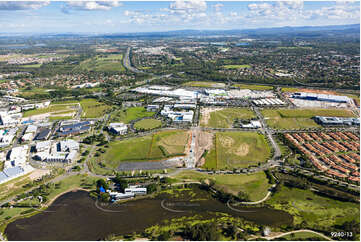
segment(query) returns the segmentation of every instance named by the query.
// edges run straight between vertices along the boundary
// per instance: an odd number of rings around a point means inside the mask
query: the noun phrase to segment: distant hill
[[[124,33],[120,34],[99,35],[98,37],[111,38],[123,38],[146,37],[158,37],[171,37],[184,36],[182,37],[191,36],[204,36],[227,35],[247,35],[251,36],[256,35],[278,35],[287,34],[298,35],[302,34],[309,35],[313,33],[317,35],[332,34],[336,34],[351,33],[359,36],[360,30],[360,24],[352,24],[350,25],[343,25],[321,26],[312,26],[290,27],[264,28],[252,29],[236,30],[179,30],[175,31],[155,32]]]

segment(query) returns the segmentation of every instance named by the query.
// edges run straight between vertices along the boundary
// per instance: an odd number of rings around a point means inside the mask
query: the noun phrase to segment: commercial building
[[[316,116],[314,118],[316,122],[322,125],[360,125],[360,119],[358,118],[352,118],[334,117]]]
[[[12,148],[11,152],[10,150],[9,158],[5,163],[5,167],[22,166],[23,166],[26,164],[29,147],[28,145],[22,145],[24,146],[20,146]]]
[[[159,109],[159,105],[148,105],[147,107],[147,111],[150,112],[155,112]]]
[[[41,128],[40,130],[35,137],[34,140],[46,140],[50,137],[51,133],[51,129],[47,128]]]
[[[16,126],[19,122],[21,120],[19,120],[22,116],[22,114],[21,113],[11,114],[7,113],[9,112],[0,112],[0,125],[7,126]]]
[[[257,120],[251,120],[250,123],[246,124],[242,124],[241,127],[244,128],[250,128],[252,129],[261,128],[261,122]]]
[[[37,152],[34,156],[35,159],[46,162],[58,162],[69,163],[74,162],[76,158],[79,150],[79,143],[73,140],[69,139],[70,140],[64,140],[59,142],[53,143],[50,141],[46,141],[37,143],[35,147],[36,152]]]
[[[129,186],[129,188],[127,188],[124,190],[126,194],[127,193],[133,193],[137,195],[143,195],[147,194],[147,188],[140,187],[136,186]]]
[[[175,122],[192,122],[194,113],[192,110],[186,111],[175,111],[173,110],[174,106],[172,105],[165,105],[162,111],[161,110],[161,115],[165,116],[171,119]]]
[[[122,135],[126,134],[128,129],[126,124],[122,123],[110,123],[109,126],[109,131],[113,133],[118,135]]]
[[[20,167],[21,166],[17,166],[8,168],[4,168],[4,170],[0,172],[0,184],[4,183],[21,176],[29,173],[33,171],[34,170],[30,165],[27,165]]]
[[[8,129],[0,130],[0,148],[3,147],[9,146],[13,140],[16,135],[18,128],[10,128],[12,129]]]
[[[352,103],[352,99],[346,96],[329,95],[325,94],[312,93],[300,92],[296,92],[291,95],[292,98],[309,100],[314,101],[334,102],[339,103]]]
[[[91,121],[84,121],[83,122],[79,122],[67,125],[64,125],[59,128],[58,135],[63,137],[65,136],[74,135],[86,132],[90,130]]]

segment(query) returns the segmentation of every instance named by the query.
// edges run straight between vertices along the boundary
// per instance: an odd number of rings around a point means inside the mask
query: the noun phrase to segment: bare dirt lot
[[[194,134],[196,135],[195,150],[195,158],[198,164],[196,165],[201,166],[202,166],[205,162],[204,156],[202,159],[201,157],[205,151],[206,150],[210,151],[213,145],[213,138],[214,134],[210,132],[198,131]]]
[[[216,111],[222,110],[224,108],[202,108],[201,111],[201,122],[200,120],[201,125],[203,125],[207,126],[208,124],[208,122],[210,118],[210,113]]]
[[[51,171],[49,170],[35,169],[29,176],[29,177],[31,180],[35,180],[40,178],[45,175],[50,174]]]

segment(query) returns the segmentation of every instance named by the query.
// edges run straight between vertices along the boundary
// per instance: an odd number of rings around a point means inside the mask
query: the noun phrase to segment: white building
[[[15,137],[17,132],[18,128],[10,128],[12,129],[8,129],[0,130],[0,147],[5,147],[10,145]]]
[[[124,190],[125,193],[133,193],[137,195],[143,195],[147,194],[147,188],[132,186],[129,187]]]
[[[122,123],[110,123],[109,126],[109,130],[114,133],[118,135],[123,135],[127,133],[127,129],[128,129],[126,124]]]
[[[69,139],[70,140],[64,140],[57,143],[52,143],[51,141],[47,141],[39,142],[36,144],[35,148],[37,152],[34,156],[34,158],[45,162],[58,162],[69,163],[74,162],[77,157],[79,149],[79,143],[73,140]]]
[[[173,111],[173,106],[171,105],[165,105],[162,111],[161,110],[161,115],[166,116],[171,119],[175,122],[192,122],[194,113],[192,110],[186,111]]]
[[[28,133],[36,133],[38,128],[37,126],[33,125],[28,125],[25,132]]]
[[[60,141],[59,146],[60,144],[60,151],[65,152],[78,151],[79,149],[79,143],[71,139],[67,139],[69,140],[64,140]]]
[[[22,136],[21,140],[22,138],[22,141],[31,141],[34,137],[34,133],[26,133]]]
[[[10,114],[7,112],[0,112],[0,124],[4,126],[14,126],[18,124],[19,122],[19,117],[20,119],[22,115],[21,113],[15,114]]]
[[[14,147],[10,152],[9,160],[12,166],[23,166],[26,164],[29,147],[28,145],[24,145],[22,146]]]
[[[42,141],[37,143],[35,148],[37,152],[43,152],[50,149],[51,147],[51,141]]]

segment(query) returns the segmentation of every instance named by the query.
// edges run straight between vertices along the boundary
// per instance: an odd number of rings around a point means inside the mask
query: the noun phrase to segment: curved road
[[[273,192],[269,191],[264,198],[258,201],[252,202],[241,202],[238,204],[253,205],[258,204],[263,202],[269,198],[269,197],[272,193]],[[277,185],[275,183],[271,188],[273,188]]]
[[[304,229],[302,230],[297,230],[284,233],[274,236],[258,237],[256,238],[262,238],[267,240],[271,240],[274,239],[288,235],[295,233],[304,232],[312,233],[324,238],[325,239],[330,241],[334,241],[332,239],[323,234],[312,230]]]

